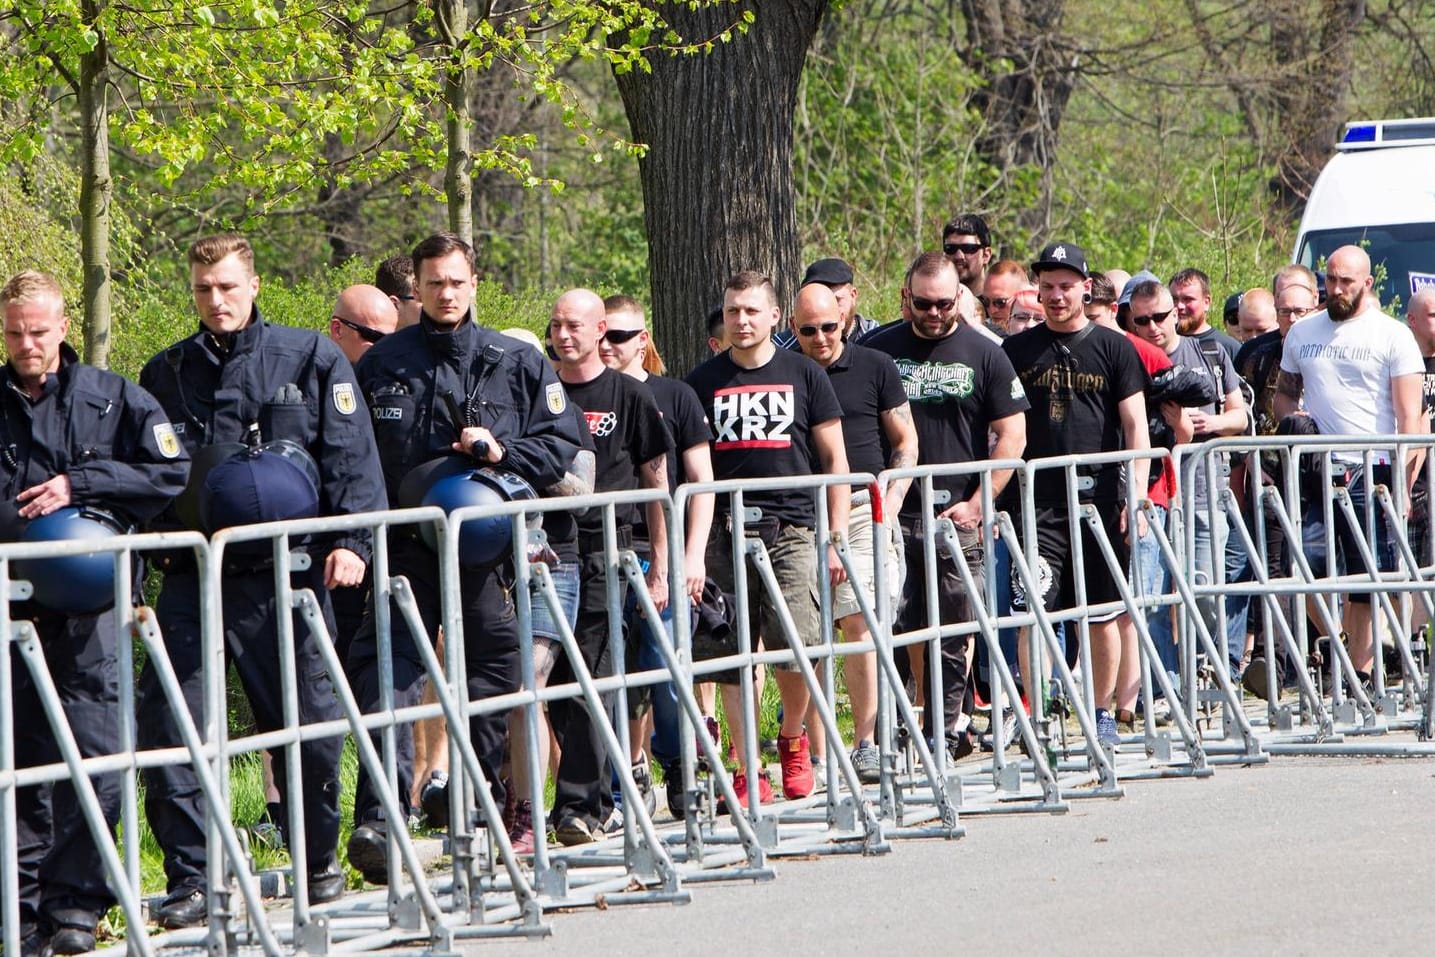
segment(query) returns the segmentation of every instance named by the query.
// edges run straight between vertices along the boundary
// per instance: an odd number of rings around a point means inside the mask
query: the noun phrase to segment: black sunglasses
[[[1149,324],[1164,322],[1174,310],[1174,308],[1165,311],[1142,316],[1135,316],[1131,317],[1131,322],[1135,325],[1143,327]]]
[[[940,312],[945,313],[951,310],[956,304],[956,299],[926,299],[913,295],[910,300],[912,308],[918,312],[927,312],[935,308]]]
[[[830,334],[838,329],[840,323],[834,322],[828,322],[817,325],[806,325],[798,327],[797,331],[799,335],[806,338],[815,336],[819,330],[824,334]]]
[[[953,255],[959,252],[968,255],[978,252],[985,247],[980,243],[944,243],[942,248],[944,253],[948,255]]]
[[[602,338],[607,341],[614,344],[622,344],[629,341],[643,332],[643,329],[631,329],[627,330],[611,329],[607,329]]]
[[[977,298],[984,308],[993,308],[1001,309],[1006,307],[1011,301],[1011,297],[991,297],[981,296]]]
[[[365,341],[371,343],[377,343],[387,335],[385,332],[358,324],[352,321],[334,314],[332,318],[347,327],[353,330]]]

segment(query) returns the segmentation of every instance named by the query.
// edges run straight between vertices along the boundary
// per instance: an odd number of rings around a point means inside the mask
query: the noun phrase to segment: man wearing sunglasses
[[[958,302],[962,289],[955,266],[940,252],[919,255],[908,272],[903,298],[912,320],[870,339],[870,347],[894,357],[918,435],[918,465],[967,463],[988,458],[1011,459],[1020,457],[1025,445],[1027,400],[1021,383],[1003,350],[960,317]],[[934,519],[951,519],[974,575],[982,576],[982,527],[993,517],[983,513],[980,482],[970,477],[941,477],[933,480],[934,491],[946,492],[950,498],[925,515],[919,493],[907,494],[904,482],[889,490],[888,515],[896,513],[904,538],[908,572],[896,627],[901,633],[927,627],[935,616],[943,625],[971,620],[971,611],[954,558],[939,544],[936,569],[928,569],[924,541],[934,534]],[[974,749],[963,707],[970,670],[972,640],[964,636],[943,639],[940,660],[944,735],[938,739],[928,716],[924,734],[945,746],[951,759],[963,758]],[[925,688],[925,642],[909,650],[918,688]],[[1012,473],[1001,470],[992,475],[992,493],[1001,493]],[[927,580],[938,580],[937,609],[927,608]],[[996,440],[989,453],[988,433]]]
[[[981,216],[969,213],[956,216],[944,226],[942,237],[942,251],[957,269],[959,280],[977,297],[983,296],[988,266],[992,256],[989,227]]]
[[[1021,291],[1031,286],[1025,266],[1012,260],[1001,260],[992,267],[985,280],[983,293],[980,298],[988,325],[998,329],[1006,330],[1016,296]]]
[[[890,355],[844,341],[841,302],[825,284],[815,283],[805,286],[798,295],[791,324],[801,351],[826,371],[843,411],[843,438],[850,471],[877,474],[885,468],[909,467],[917,463],[917,435],[900,375]],[[862,642],[871,638],[853,589],[860,587],[871,604],[876,594],[872,489],[854,485],[849,523],[849,545],[858,579],[839,585],[833,595],[833,616],[847,641]],[[876,673],[873,653],[844,657],[844,674],[853,712],[853,765],[864,783],[877,783],[880,773],[880,755],[875,743],[876,703]],[[880,533],[888,581],[887,598],[896,602],[900,559],[892,537],[884,528]],[[898,511],[907,482],[883,503],[894,514]],[[809,729],[819,726],[810,720]]]
[[[1229,356],[1223,349],[1203,350],[1197,338],[1178,333],[1179,312],[1170,291],[1157,280],[1143,280],[1132,288],[1129,320],[1134,334],[1162,350],[1174,364],[1213,381],[1221,402],[1186,410],[1194,430],[1193,441],[1200,442],[1223,436],[1242,434],[1247,428],[1249,416],[1240,382]],[[1205,575],[1207,583],[1214,581],[1214,556],[1224,555],[1228,530],[1225,514],[1218,510],[1213,519],[1207,504],[1212,493],[1218,496],[1227,483],[1228,461],[1222,455],[1214,487],[1209,485],[1206,469],[1195,469],[1189,501],[1195,502],[1194,514],[1187,517],[1194,525],[1195,547],[1191,568]],[[1226,626],[1229,664],[1233,678],[1239,676],[1245,652],[1245,610],[1234,603],[1227,608]],[[1203,617],[1213,630],[1218,623],[1214,598],[1201,601]],[[1234,559],[1226,564],[1230,575],[1239,575],[1241,564]]]
[[[395,330],[399,316],[391,299],[375,286],[364,284],[357,284],[348,287],[339,294],[332,311],[328,331],[330,339],[334,341],[352,364],[356,364],[370,347]]]

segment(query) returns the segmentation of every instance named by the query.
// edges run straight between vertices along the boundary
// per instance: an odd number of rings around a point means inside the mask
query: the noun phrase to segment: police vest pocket
[[[311,433],[311,411],[306,402],[299,403],[272,401],[264,404],[261,408],[259,419],[260,434],[266,442],[287,439],[307,447]]]
[[[376,441],[379,447],[387,455],[391,450],[395,452],[407,450],[412,442],[416,424],[415,420],[416,402],[412,395],[392,393],[372,396],[370,406]]]

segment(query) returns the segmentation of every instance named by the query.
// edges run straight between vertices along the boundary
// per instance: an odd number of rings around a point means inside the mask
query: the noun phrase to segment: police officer
[[[386,508],[372,431],[350,365],[334,343],[314,332],[267,324],[253,303],[259,288],[250,244],[240,235],[203,237],[187,253],[200,330],[149,360],[140,380],[163,403],[183,444],[192,451],[234,442],[252,446],[286,439],[303,448],[317,465],[317,509],[324,514],[348,514]],[[280,672],[291,665],[278,656],[275,591],[267,544],[261,553],[226,553],[223,581],[224,639],[262,732],[283,727]],[[178,764],[146,771],[146,814],[164,852],[168,895],[154,916],[163,927],[197,926],[207,920],[205,807],[191,768]],[[342,895],[343,874],[337,862],[340,737],[325,737],[301,745],[309,899],[319,904]],[[186,555],[169,560],[156,612],[192,715],[202,714],[201,602],[198,572]],[[343,534],[323,543],[309,542],[315,560],[309,570],[293,572],[292,585],[313,590],[332,630],[327,588],[358,585],[371,552],[367,534]],[[307,724],[341,717],[330,679],[311,634],[296,613],[294,620],[300,720]],[[147,668],[138,686],[142,744],[152,748],[178,745],[177,730],[153,672]],[[233,495],[224,487],[209,488],[218,511],[233,515]],[[284,795],[285,762],[276,761],[277,784]],[[197,466],[188,495],[207,478]],[[243,489],[262,498],[269,488]]]
[[[14,276],[0,291],[8,363],[0,371],[0,481],[4,481],[3,539],[12,540],[27,522],[69,507],[103,508],[125,526],[149,520],[184,486],[189,460],[155,398],[120,376],[82,364],[64,338],[68,329],[60,285],[46,273],[26,271]],[[20,788],[17,792],[21,953],[81,953],[94,949],[97,919],[113,902],[95,839],[85,825],[73,785],[65,782]],[[81,754],[88,757],[118,752],[118,689],[114,617],[106,611],[71,614],[30,601],[13,605],[12,616],[33,621]],[[12,708],[16,765],[21,768],[58,762],[61,758],[29,671],[14,658],[14,700],[0,706]],[[103,774],[92,779],[111,829],[118,818],[120,791],[118,774]]]
[[[561,480],[581,447],[577,420],[569,410],[563,386],[540,354],[474,322],[470,309],[475,289],[473,249],[455,235],[439,234],[422,241],[412,253],[421,311],[419,324],[403,328],[374,346],[359,363],[358,376],[372,413],[386,483],[395,502],[404,477],[419,465],[455,452],[472,459],[473,466],[489,465],[518,475],[539,490]],[[474,700],[518,689],[518,628],[510,588],[512,568],[506,561],[497,568],[464,571],[462,605],[469,696]],[[418,704],[425,674],[414,641],[431,639],[440,624],[439,576],[435,554],[417,538],[391,536],[391,574],[408,576],[429,637],[412,635],[400,614],[393,614],[394,708]],[[387,826],[372,782],[361,768],[354,812],[355,827],[348,845],[349,861],[372,883],[387,880]],[[349,670],[359,704],[366,711],[376,710],[380,695],[375,624],[370,615],[350,649]],[[471,718],[472,743],[500,803],[503,797],[498,784],[506,722],[502,713]],[[397,795],[406,803],[412,790],[412,729],[402,725],[396,731],[399,745]]]

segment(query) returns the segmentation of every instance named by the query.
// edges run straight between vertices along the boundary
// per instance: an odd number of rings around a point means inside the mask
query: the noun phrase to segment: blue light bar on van
[[[1377,126],[1373,124],[1368,124],[1357,125],[1351,124],[1346,127],[1341,143],[1372,143],[1376,141]]]

